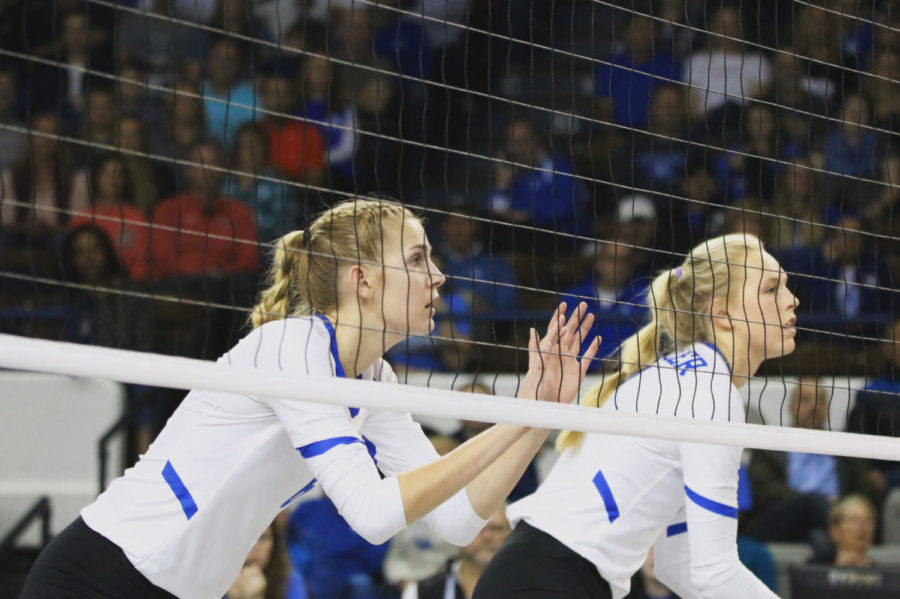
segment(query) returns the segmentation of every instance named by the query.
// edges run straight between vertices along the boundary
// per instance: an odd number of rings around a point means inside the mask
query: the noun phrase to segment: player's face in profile
[[[747,256],[744,283],[740,293],[732,295],[730,314],[737,329],[745,328],[751,354],[763,359],[774,358],[789,354],[795,349],[796,323],[795,310],[798,304],[798,300],[787,287],[787,276],[775,258],[766,252],[752,252]]]
[[[421,335],[429,333],[434,327],[435,303],[439,297],[438,289],[446,280],[432,260],[430,246],[422,224],[415,218],[406,218],[401,222],[396,220],[385,226],[384,284],[382,310],[387,330],[403,332],[409,335]]]

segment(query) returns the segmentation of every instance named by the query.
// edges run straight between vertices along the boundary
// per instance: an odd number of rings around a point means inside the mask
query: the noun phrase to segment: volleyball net
[[[788,273],[800,304],[796,352],[768,363],[747,388],[747,421],[793,429],[777,439],[816,438],[796,428],[802,392],[810,389],[816,406],[815,428],[835,434],[849,429],[879,448],[891,448],[900,425],[897,401],[897,182],[900,177],[894,102],[900,83],[900,17],[889,2],[846,2],[740,3],[642,2],[446,3],[369,0],[318,2],[120,2],[92,0],[40,9],[28,2],[10,7],[11,34],[0,48],[3,154],[0,274],[3,366],[61,371],[79,348],[54,349],[60,360],[17,362],[32,340],[47,339],[189,358],[215,359],[242,336],[273,241],[340,200],[371,192],[390,194],[423,215],[440,266],[448,277],[434,332],[397,345],[387,356],[402,380],[446,388],[475,380],[508,397],[525,368],[528,327],[542,326],[560,299],[589,302],[604,341],[594,377],[617,368],[616,349],[648,316],[644,301],[649,276],[678,264],[689,249],[705,238],[734,231],[757,234]],[[143,390],[140,400],[155,432],[179,399],[167,393]],[[860,456],[876,457],[849,436],[820,437],[829,451],[849,442]],[[773,448],[760,429],[747,425],[747,446]],[[494,421],[505,418],[489,399],[481,400]],[[588,422],[590,410],[564,409]]]

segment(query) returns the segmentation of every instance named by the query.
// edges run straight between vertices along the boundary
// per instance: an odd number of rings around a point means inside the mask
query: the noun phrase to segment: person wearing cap
[[[657,208],[650,196],[643,194],[634,194],[622,198],[617,204],[615,238],[624,246],[629,246],[631,250],[630,263],[633,268],[632,278],[648,277],[653,274],[653,269],[662,267],[654,262],[652,251],[656,249],[663,249],[657,238]]]

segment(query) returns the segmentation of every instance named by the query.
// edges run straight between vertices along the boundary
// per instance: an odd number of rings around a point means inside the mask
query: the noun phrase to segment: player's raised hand
[[[594,323],[594,315],[588,312],[586,303],[582,301],[567,319],[566,314],[567,305],[563,301],[551,317],[545,336],[541,338],[536,330],[531,328],[529,342],[529,367],[519,397],[570,404],[577,395],[581,384],[593,359],[598,351],[601,339],[597,337],[593,340],[584,353],[580,354],[582,343]]]

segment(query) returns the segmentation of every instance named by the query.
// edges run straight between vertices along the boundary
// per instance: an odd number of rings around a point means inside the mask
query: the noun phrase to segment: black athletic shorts
[[[523,522],[518,523],[479,579],[472,599],[612,599],[611,591],[608,583],[601,577],[593,564],[550,535]]]
[[[119,547],[87,526],[80,516],[51,541],[39,556],[27,577],[20,599],[175,599],[174,595],[152,584],[134,567]]]

